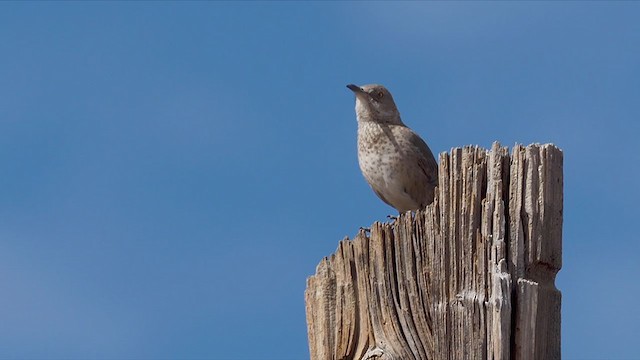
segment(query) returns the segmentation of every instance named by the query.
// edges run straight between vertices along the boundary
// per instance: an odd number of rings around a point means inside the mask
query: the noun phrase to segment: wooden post
[[[373,223],[369,235],[361,230],[354,240],[343,239],[334,254],[320,262],[315,275],[308,278],[305,298],[311,359],[435,359],[536,359],[547,360],[560,359],[560,314],[561,294],[553,282],[561,266],[562,215],[563,209],[563,153],[553,145],[515,146],[512,153],[495,143],[490,151],[474,147],[457,148],[440,155],[439,182],[436,198],[425,210],[402,215],[392,223]]]

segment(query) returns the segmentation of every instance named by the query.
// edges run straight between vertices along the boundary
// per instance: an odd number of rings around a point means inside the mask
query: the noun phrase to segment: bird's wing
[[[427,178],[429,183],[436,186],[438,182],[438,165],[436,160],[433,154],[428,146],[423,139],[410,129],[407,128],[411,135],[409,136],[410,142],[414,147],[417,151],[420,156],[418,156],[418,166]]]

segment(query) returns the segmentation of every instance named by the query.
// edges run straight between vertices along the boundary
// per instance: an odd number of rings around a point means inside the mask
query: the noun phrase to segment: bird
[[[373,84],[361,86],[350,84],[346,86],[355,94],[355,110],[358,124],[357,137],[358,163],[363,176],[377,196],[387,204],[399,211],[400,214],[421,209],[433,202],[438,179],[438,164],[426,142],[416,133],[403,123],[391,93],[383,85]]]

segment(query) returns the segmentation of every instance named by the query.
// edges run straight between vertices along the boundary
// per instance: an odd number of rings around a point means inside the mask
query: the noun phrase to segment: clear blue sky
[[[639,167],[640,105],[640,2],[343,3],[242,3],[2,2],[0,8],[0,358],[112,358],[303,359],[308,357],[303,293],[306,280],[322,257],[333,253],[340,239],[394,212],[370,191],[357,167],[354,98],[346,83],[383,83],[393,92],[405,122],[421,134],[437,153],[468,144],[554,142],[565,151],[564,265],[556,284],[563,291],[562,338],[564,359],[639,359],[640,315]]]

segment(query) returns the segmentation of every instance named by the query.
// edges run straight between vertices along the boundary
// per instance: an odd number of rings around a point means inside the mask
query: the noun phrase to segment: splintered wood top
[[[495,143],[490,151],[476,147],[456,148],[439,156],[439,182],[434,202],[423,210],[402,215],[393,223],[373,223],[369,235],[361,230],[353,240],[341,240],[336,252],[320,262],[314,275],[308,279],[305,294],[310,352],[312,359],[545,359],[560,359],[560,293],[554,285],[555,277],[562,265],[563,153],[552,144],[515,146],[510,155],[507,148]]]

